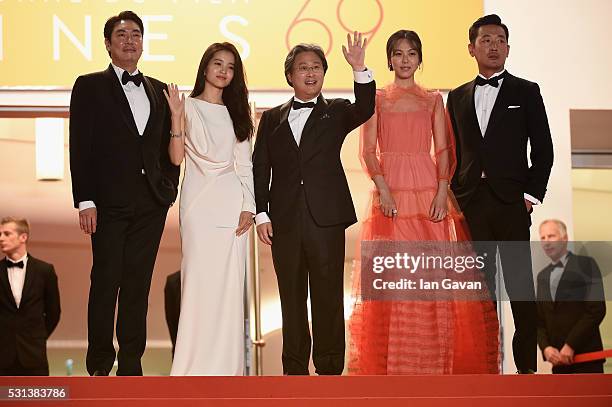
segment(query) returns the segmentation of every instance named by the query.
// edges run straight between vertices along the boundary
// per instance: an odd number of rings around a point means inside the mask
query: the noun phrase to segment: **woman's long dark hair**
[[[238,52],[234,45],[227,42],[221,43],[214,43],[207,48],[203,55],[198,68],[195,84],[190,96],[195,98],[201,94],[204,90],[206,80],[205,77],[206,70],[215,53],[225,50],[232,53],[235,57],[234,70],[234,75],[229,85],[223,89],[222,96],[222,100],[227,108],[233,123],[236,138],[241,142],[251,138],[254,132],[254,126],[250,111],[248,100],[248,91],[246,83],[246,74],[244,70],[242,61]]]

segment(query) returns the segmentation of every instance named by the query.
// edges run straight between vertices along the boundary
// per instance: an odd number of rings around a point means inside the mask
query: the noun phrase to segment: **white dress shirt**
[[[314,108],[307,108],[295,109],[291,108],[288,117],[288,122],[297,145],[299,146],[303,130],[308,119]],[[353,71],[354,79],[355,83],[365,84],[373,81],[373,72],[367,68],[365,71]],[[271,222],[271,221],[266,212],[260,212],[255,217],[255,223],[258,225]],[[294,96],[293,100],[304,103],[311,102],[317,102],[317,97],[307,101],[303,101]]]
[[[137,86],[131,81],[124,85],[121,82],[123,73],[125,70],[112,64],[119,81],[126,96],[140,136],[143,135],[150,113],[150,103],[143,84]],[[138,68],[133,72],[129,74],[132,76],[137,75],[139,72]]]
[[[140,136],[143,136],[150,113],[150,103],[143,85],[137,86],[131,81],[124,85],[123,85],[121,80],[123,73],[125,70],[111,63],[121,85],[127,100]],[[79,211],[90,208],[95,207],[95,203],[92,201],[84,201],[79,203]],[[129,75],[133,76],[139,73],[138,69],[137,69]]]
[[[288,117],[288,122],[297,145],[300,146],[301,137],[303,130],[308,119],[314,108],[305,108],[295,109],[291,108]],[[314,98],[310,100],[304,101],[294,96],[293,100],[299,102],[303,103],[307,103],[312,102],[316,104],[318,98]]]
[[[475,87],[474,96],[475,109],[482,137],[485,136],[486,131],[492,110],[504,80],[505,79],[499,79],[497,88],[488,84]],[[504,73],[505,69],[492,75],[491,78],[496,77]],[[483,79],[489,79],[480,74],[479,74]]]
[[[568,259],[568,252],[558,261],[564,266],[562,267],[554,267],[550,275],[550,289],[551,297],[554,302],[556,294],[561,277],[567,265]]]
[[[7,269],[8,274],[8,278],[11,289],[17,308],[19,308],[25,279],[26,268],[27,268],[28,255],[26,254],[20,259],[14,262],[7,257],[8,264],[12,263],[10,262],[17,263],[23,260],[24,266],[23,268],[12,267],[8,266]]]
[[[488,84],[482,85],[476,85],[474,93],[474,100],[476,113],[482,137],[484,137],[487,129],[488,124],[496,99],[503,84],[504,79],[502,77],[498,82],[498,87],[495,87]],[[525,193],[524,198],[536,205],[541,203],[537,198]],[[505,72],[505,68],[503,70],[492,75],[491,78],[501,75]],[[487,176],[483,170],[482,177],[484,178]],[[478,74],[484,79],[489,79],[480,74]]]

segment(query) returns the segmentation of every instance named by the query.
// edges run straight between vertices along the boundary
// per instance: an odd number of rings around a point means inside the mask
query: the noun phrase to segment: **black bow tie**
[[[132,81],[136,86],[140,86],[143,80],[143,75],[140,71],[139,73],[135,75],[131,75],[126,71],[124,71],[122,75],[122,79],[121,81],[123,85],[125,85],[129,82]]]
[[[561,261],[558,262],[551,265],[553,266],[551,267],[556,268],[564,268],[564,267]]]
[[[305,103],[299,102],[294,100],[293,102],[292,109],[296,110],[304,108],[311,108],[311,109],[315,107],[315,102],[309,102]]]
[[[24,262],[22,261],[17,262],[13,262],[7,259],[5,259],[6,264],[7,268],[24,268]]]
[[[480,86],[489,85],[497,88],[499,85],[499,80],[503,79],[506,75],[506,71],[505,70],[502,74],[486,79],[480,76],[481,75],[477,76],[475,80],[476,86]]]

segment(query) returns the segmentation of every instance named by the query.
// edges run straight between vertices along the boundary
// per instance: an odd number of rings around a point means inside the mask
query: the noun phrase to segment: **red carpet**
[[[324,406],[345,407],[377,406],[442,407],[492,406],[517,407],[540,406],[570,407],[612,406],[612,375],[586,375],[564,376],[542,375],[463,375],[465,376],[323,377],[99,377],[0,378],[0,387],[6,395],[6,387],[36,386],[41,387],[68,386],[69,400],[57,401],[25,401],[13,402],[0,399],[0,407],[12,405],[21,406],[41,405],[46,407],[59,406],[149,406],[154,407],[169,406],[173,407],[192,406],[309,406],[320,407]]]

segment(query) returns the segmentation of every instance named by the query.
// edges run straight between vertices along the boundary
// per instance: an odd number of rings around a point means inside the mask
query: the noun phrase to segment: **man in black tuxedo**
[[[480,74],[473,80],[451,91],[448,96],[447,106],[456,139],[457,168],[451,183],[451,187],[466,218],[473,240],[477,242],[491,242],[475,247],[481,252],[488,252],[486,264],[486,279],[493,298],[496,298],[495,265],[496,242],[521,241],[526,244],[499,244],[505,286],[510,299],[515,326],[513,345],[514,360],[520,374],[536,371],[537,316],[529,245],[532,205],[541,203],[544,197],[553,161],[553,151],[550,131],[543,101],[537,84],[509,74],[504,67],[509,50],[508,29],[497,15],[488,15],[477,20],[469,29],[469,52],[476,60]],[[531,148],[529,165],[527,157],[528,142]]]
[[[167,106],[162,91],[167,86],[158,80],[142,75],[136,67],[142,52],[143,23],[134,12],[126,11],[107,20],[104,28],[105,44],[113,63],[104,71],[78,77],[73,87],[70,109],[70,159],[74,204],[79,210],[80,228],[91,236],[93,257],[88,312],[88,334],[87,369],[91,375],[108,375],[116,356],[113,341],[115,306],[118,297],[117,338],[119,345],[117,375],[143,375],[140,360],[145,349],[148,297],[152,273],[167,213],[177,194],[179,168],[170,163],[167,150],[170,136],[170,124]]]
[[[544,358],[553,365],[552,373],[603,373],[603,366],[605,359],[574,364],[574,354],[602,351],[603,347],[599,326],[605,316],[606,309],[602,277],[598,266],[593,258],[574,254],[567,250],[568,239],[566,226],[562,221],[555,219],[543,221],[540,227],[540,237],[544,251],[551,260],[551,264],[545,267],[537,276],[538,333],[538,342]]]
[[[7,217],[0,220],[0,249],[6,257],[0,261],[0,350],[0,376],[49,376],[49,369],[46,350],[46,341],[58,324],[60,316],[60,302],[57,278],[53,265],[37,259],[27,253],[27,242],[29,238],[29,225],[26,219]]]
[[[258,236],[263,243],[270,245],[279,288],[283,321],[283,370],[286,375],[309,374],[308,368],[311,346],[311,337],[308,323],[307,298],[310,287],[313,334],[313,361],[318,374],[341,374],[344,367],[345,339],[343,301],[343,284],[345,228],[356,222],[356,216],[340,157],[341,146],[348,133],[368,120],[374,112],[375,86],[371,73],[364,65],[366,40],[355,32],[352,39],[348,35],[348,47],[343,47],[344,56],[354,71],[355,104],[343,99],[326,99],[320,94],[328,62],[319,46],[303,44],[295,46],[289,53],[285,61],[285,74],[288,84],[294,88],[295,96],[286,103],[264,112],[259,125],[253,157],[253,166],[257,214],[256,219]]]

